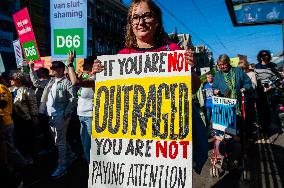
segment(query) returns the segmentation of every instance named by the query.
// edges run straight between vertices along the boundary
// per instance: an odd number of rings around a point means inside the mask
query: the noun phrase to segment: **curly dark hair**
[[[169,44],[170,40],[167,34],[164,30],[162,19],[162,13],[159,7],[151,0],[133,0],[130,6],[128,11],[127,22],[126,30],[125,43],[125,47],[128,48],[137,48],[137,41],[132,28],[132,14],[134,6],[142,2],[145,2],[149,7],[151,11],[154,15],[158,23],[155,33],[154,45],[157,47],[160,47]]]
[[[263,50],[259,51],[259,52],[257,56],[257,60],[260,64],[262,62],[262,58],[261,60],[262,57],[262,54],[265,53],[268,55],[269,59],[269,61],[272,59],[271,54],[272,53],[268,50]]]

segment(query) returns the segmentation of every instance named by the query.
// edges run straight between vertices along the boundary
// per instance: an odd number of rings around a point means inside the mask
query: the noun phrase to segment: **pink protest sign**
[[[27,62],[31,60],[31,59],[35,61],[35,66],[37,67],[41,67],[43,66],[38,49],[35,37],[30,19],[27,8],[24,8],[13,15],[13,17],[16,28],[21,45]]]

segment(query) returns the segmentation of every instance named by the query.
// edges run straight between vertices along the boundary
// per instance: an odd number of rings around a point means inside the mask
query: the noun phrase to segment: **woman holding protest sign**
[[[229,138],[226,142],[226,145],[218,139],[214,143],[217,148],[217,153],[221,152],[221,155],[225,156],[224,152],[228,153],[230,154],[229,161],[229,168],[236,166],[235,162],[239,162],[241,159],[241,151],[240,138],[239,136],[243,137],[243,131],[245,131],[242,126],[241,106],[242,102],[242,93],[249,92],[252,90],[252,84],[250,79],[242,69],[238,67],[232,67],[230,64],[230,58],[225,54],[219,56],[218,60],[218,64],[219,70],[215,75],[213,85],[213,89],[214,95],[225,98],[237,99],[236,114],[237,115],[236,128],[237,135],[231,135],[233,139]],[[219,135],[221,139],[224,135],[222,131],[215,130],[216,136],[218,136],[214,138],[219,138]],[[226,148],[225,151],[221,148]],[[214,112],[214,106],[213,108],[213,114]]]
[[[125,38],[125,48],[118,53],[121,54],[141,53],[150,52],[169,51],[182,50],[177,44],[171,43],[168,36],[164,30],[162,20],[162,13],[160,9],[153,1],[149,0],[134,0],[130,6],[128,13],[128,17],[127,30]],[[200,173],[203,166],[206,161],[208,156],[207,151],[207,135],[205,127],[195,106],[193,106],[192,116],[193,134],[193,147],[198,149],[193,150],[194,155],[193,158],[194,163],[194,168],[197,173]],[[199,77],[192,70],[192,92],[196,93],[199,88],[201,84]],[[97,60],[95,60],[91,74],[95,74],[101,72],[103,69],[101,62]],[[188,63],[194,68],[193,56],[193,52],[188,49],[185,53],[185,57],[186,63]],[[90,82],[88,81],[81,81],[77,78],[76,81],[78,83]],[[76,77],[75,74],[70,74],[71,80]],[[92,85],[85,85],[86,87],[90,87]]]
[[[127,25],[127,29],[125,39],[125,49],[121,50],[119,54],[141,53],[148,52],[170,51],[181,50],[181,48],[176,43],[171,43],[167,34],[164,30],[162,19],[162,13],[160,9],[153,1],[149,0],[133,0],[128,11]],[[203,166],[207,159],[207,135],[205,127],[201,119],[198,111],[195,106],[193,106],[192,119],[193,148],[199,148],[197,149],[193,149],[193,166],[196,172],[200,173]],[[197,92],[201,84],[200,80],[196,73],[192,71],[192,92],[195,93]],[[187,62],[194,68],[193,52],[187,49],[185,53],[185,58]]]

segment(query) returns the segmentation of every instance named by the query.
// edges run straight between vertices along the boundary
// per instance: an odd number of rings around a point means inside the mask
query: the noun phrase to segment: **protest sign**
[[[5,72],[5,68],[4,63],[0,52],[0,73],[1,73]]]
[[[50,0],[50,13],[51,35],[51,51],[52,57],[61,58],[63,57],[66,58],[66,54],[71,50],[75,49],[77,57],[86,58],[87,50],[87,0],[79,0],[75,1],[71,0]]]
[[[230,58],[231,63],[230,63],[232,67],[237,67],[240,60],[240,58],[238,57],[234,57],[236,58]]]
[[[231,134],[236,135],[236,109],[237,101],[236,99],[232,99],[220,97],[217,97],[213,96],[212,99],[213,104],[212,111],[212,119],[213,129],[224,131]]]
[[[98,57],[104,65],[104,71],[96,75],[96,84],[94,98],[94,106],[91,145],[91,158],[89,168],[89,188],[122,187],[167,187],[188,188],[192,187],[192,127],[191,74],[189,65],[185,61],[183,51],[167,52],[158,52],[138,54],[102,56]]]
[[[24,59],[23,61],[22,51],[21,47],[20,42],[19,40],[15,40],[14,42],[13,40],[13,44],[15,56],[17,67],[18,68],[23,65]]]
[[[31,61],[29,60],[34,60],[35,64],[35,68],[38,68],[43,66],[43,65],[40,59],[40,56],[37,45],[32,26],[28,12],[28,8],[24,8],[13,15],[14,22],[15,24],[19,39],[20,42],[23,50],[26,61],[27,62]]]

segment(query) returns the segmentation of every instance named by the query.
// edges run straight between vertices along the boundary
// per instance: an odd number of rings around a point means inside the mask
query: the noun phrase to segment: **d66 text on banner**
[[[94,105],[91,146],[91,159],[89,169],[89,187],[172,187],[185,188],[192,187],[192,129],[191,74],[189,65],[185,62],[184,55],[184,51],[176,51],[172,52],[163,52],[123,55],[101,56],[97,58],[104,64],[104,71],[96,75],[96,84],[94,98]]]
[[[28,9],[24,8],[13,15],[14,22],[15,24],[19,39],[20,42],[23,50],[26,61],[29,62],[30,60],[34,60],[35,64],[35,68],[43,67],[43,64],[40,58],[39,50],[38,49],[35,36],[33,30],[30,18],[28,13]]]
[[[75,0],[77,1],[69,0],[50,0],[50,7],[51,41],[51,51],[52,57],[61,58],[65,58],[67,53],[71,50],[75,49],[77,57],[85,58],[87,54],[87,0]]]

